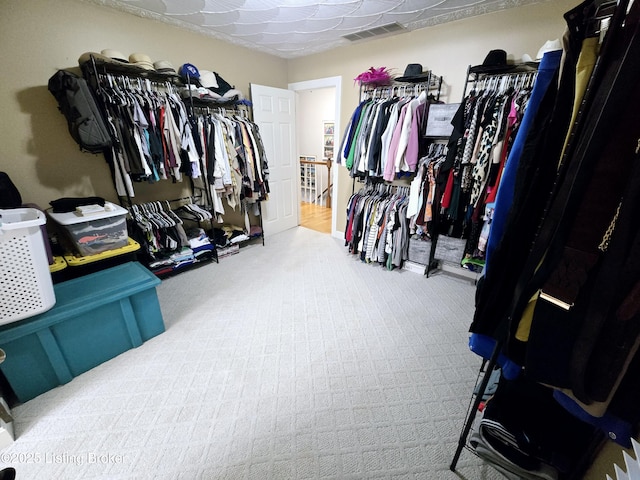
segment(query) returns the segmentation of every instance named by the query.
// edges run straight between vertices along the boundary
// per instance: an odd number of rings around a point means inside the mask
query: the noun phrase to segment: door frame
[[[335,87],[335,114],[334,127],[336,146],[339,144],[341,129],[340,120],[341,92],[342,76],[335,76],[333,77],[327,77],[313,80],[291,83],[288,84],[288,89],[294,91],[298,91],[314,89]],[[337,211],[335,207],[335,200],[337,197],[338,175],[338,170],[336,160],[334,155],[334,165],[332,165],[332,176],[331,181],[333,185],[332,190],[332,215],[331,228],[332,236],[338,238],[342,238],[337,231]],[[340,149],[334,147],[334,154]],[[300,154],[297,151],[296,155]],[[296,109],[296,116],[298,114]]]

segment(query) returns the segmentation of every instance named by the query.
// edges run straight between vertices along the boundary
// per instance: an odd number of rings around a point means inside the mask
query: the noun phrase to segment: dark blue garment
[[[562,50],[546,52],[540,63],[535,83],[522,120],[504,168],[498,189],[486,251],[485,268],[485,273],[491,268],[490,256],[499,243],[504,231],[509,210],[513,200],[516,174],[529,129],[535,117],[542,99],[555,76],[556,72],[559,68],[562,56]]]
[[[359,121],[362,110],[367,101],[362,101],[356,108],[352,116],[350,124],[350,128],[348,134],[347,139],[344,144],[344,158],[348,157]]]

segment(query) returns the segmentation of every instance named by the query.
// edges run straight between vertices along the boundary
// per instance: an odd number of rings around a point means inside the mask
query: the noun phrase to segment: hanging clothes
[[[430,230],[433,217],[433,206],[435,199],[435,179],[437,176],[440,168],[447,156],[448,148],[446,144],[431,144],[428,149],[427,154],[419,160],[415,176],[410,185],[409,201],[406,213],[410,223],[410,235],[417,234],[424,237],[430,238],[432,233]]]
[[[115,143],[110,156],[116,171],[115,179],[118,195],[134,197],[133,182],[144,182],[154,183],[162,179],[170,178],[176,182],[182,181],[183,172],[196,179],[200,175],[199,158],[190,126],[186,108],[180,97],[174,91],[172,85],[168,83],[157,89],[153,90],[147,85],[125,77],[120,77],[109,74],[99,74],[97,91],[105,110]]]
[[[149,269],[157,275],[165,275],[182,269],[199,261],[215,258],[215,248],[201,228],[191,228],[185,231],[183,219],[197,222],[211,220],[211,213],[192,203],[185,204],[173,210],[168,201],[159,201],[131,205],[128,210],[133,221],[130,225],[130,233],[137,238],[141,246],[141,259]]]
[[[452,121],[454,130],[449,140],[447,157],[437,172],[436,188],[438,208],[436,226],[437,234],[466,239],[466,244],[460,258],[461,264],[474,269],[484,264],[487,240],[491,226],[493,203],[503,177],[502,173],[531,97],[531,85],[535,80],[538,72],[532,70],[521,72],[486,76],[480,81],[475,81],[474,88],[466,95]]]
[[[409,200],[407,187],[395,187],[380,185],[376,187],[365,187],[351,196],[347,205],[347,222],[345,230],[345,243],[351,254],[356,255],[364,262],[381,264],[390,270],[401,267],[408,258],[409,224],[406,212]]]
[[[421,138],[429,104],[437,101],[434,96],[429,94],[430,83],[407,86],[408,85],[390,87],[378,96],[377,90],[373,92],[373,96],[360,102],[353,113],[343,135],[340,145],[340,157],[336,160],[350,170],[350,176],[364,179],[370,178],[390,181],[413,174],[416,170],[419,158],[423,155]]]
[[[225,213],[224,200],[233,210],[244,200],[251,203],[267,199],[269,191],[268,180],[268,165],[258,126],[233,108],[228,111],[221,107],[200,107],[185,103],[171,82],[152,86],[137,79],[108,74],[97,74],[97,91],[106,112],[106,116],[116,142],[108,157],[114,168],[114,178],[118,195],[135,197],[134,182],[154,183],[161,180],[182,181],[184,176],[210,191],[214,211],[221,217]]]
[[[588,1],[565,15],[568,31],[560,68],[554,72],[531,122],[515,171],[510,173],[508,163],[503,174],[515,178],[508,192],[511,202],[501,204],[502,186],[498,189],[496,215],[503,220],[502,233],[489,236],[490,254],[477,296],[470,341],[473,350],[483,356],[498,347],[502,363],[514,366],[512,378],[523,373],[552,389],[555,400],[579,419],[600,428],[621,445],[628,446],[640,419],[640,400],[637,388],[637,376],[640,369],[640,309],[639,305],[640,241],[637,218],[640,213],[639,125],[640,92],[626,87],[640,82],[637,59],[640,55],[640,4],[621,1],[616,6],[594,64],[592,59],[593,39],[599,37],[599,2]],[[584,86],[584,59],[590,73]]]

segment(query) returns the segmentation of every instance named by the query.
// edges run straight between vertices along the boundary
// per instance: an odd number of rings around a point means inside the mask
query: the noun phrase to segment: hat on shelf
[[[215,74],[211,71],[207,70],[200,70],[200,83],[203,87],[208,88],[219,88]]]
[[[391,85],[393,81],[393,78],[390,71],[385,67],[376,68],[371,66],[368,70],[358,75],[354,80],[361,85],[374,86],[372,87],[386,86]]]
[[[102,55],[118,62],[125,63],[129,63],[129,62],[126,56],[119,51],[118,50],[110,49],[103,49],[101,52]]]
[[[230,90],[235,88],[227,82],[216,72],[212,72],[215,77],[215,82],[216,86],[209,87],[211,90],[220,95],[223,96]]]
[[[396,81],[401,82],[416,83],[424,81],[428,79],[431,72],[427,70],[428,71],[423,71],[422,65],[417,63],[412,63],[407,65],[404,72],[403,76],[395,78]]]
[[[130,63],[145,69],[148,70],[154,70],[154,66],[152,61],[150,57],[143,53],[132,53],[129,57],[129,61]]]
[[[470,68],[470,73],[500,73],[512,71],[516,66],[507,63],[507,56],[506,51],[499,49],[489,51],[481,65],[477,65]]]
[[[160,60],[153,63],[153,66],[156,71],[160,73],[173,74],[177,74],[177,73],[172,63],[167,60]]]
[[[199,70],[194,65],[189,63],[186,63],[179,67],[178,74],[186,81],[187,81],[199,84],[199,80],[200,76]]]
[[[562,50],[562,45],[559,39],[553,40],[547,40],[540,48],[537,53],[536,58],[537,60],[541,60],[545,53],[558,50]]]
[[[110,56],[103,53],[93,52],[85,52],[79,57],[78,62],[80,66],[88,62],[93,58],[96,63],[101,64],[105,63],[123,66],[130,66],[129,62],[120,58],[114,58]],[[102,52],[112,53],[116,51],[108,50],[103,50]],[[118,55],[118,52],[115,53]]]

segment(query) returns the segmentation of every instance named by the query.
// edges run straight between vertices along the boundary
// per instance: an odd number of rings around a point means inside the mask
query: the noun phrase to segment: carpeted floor
[[[498,473],[465,450],[454,474],[449,468],[481,360],[467,349],[467,331],[473,311],[474,288],[470,282],[440,273],[427,278],[416,273],[368,265],[349,255],[339,239],[301,227],[267,238],[266,245],[247,245],[239,254],[164,281],[157,289],[167,332],[14,409],[16,442],[0,452],[0,465],[16,467],[18,479],[390,479],[501,479]]]

